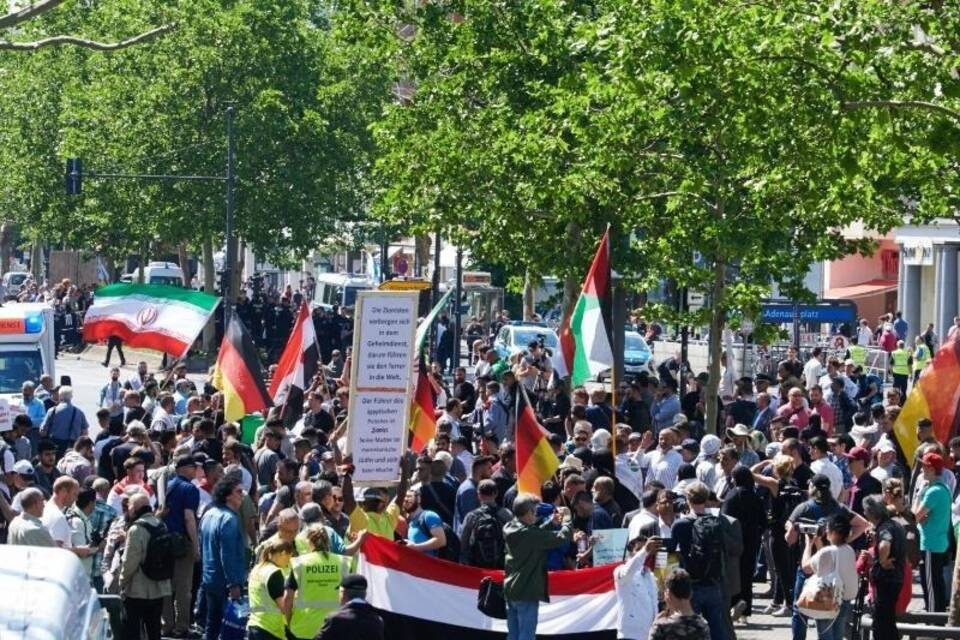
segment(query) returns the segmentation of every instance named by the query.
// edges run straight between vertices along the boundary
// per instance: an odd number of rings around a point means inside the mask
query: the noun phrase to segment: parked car
[[[643,370],[653,371],[652,351],[644,338],[637,331],[627,330],[624,334],[624,374],[626,378],[631,379],[636,378]],[[598,382],[610,377],[610,369],[598,373]]]
[[[516,322],[503,326],[495,338],[493,347],[501,358],[508,358],[515,353],[526,351],[530,342],[537,339],[542,339],[544,345],[551,353],[555,352],[559,345],[559,340],[555,331],[543,323]]]
[[[24,282],[26,281],[30,274],[26,272],[18,271],[11,271],[3,274],[2,279],[2,284],[6,299],[16,299],[19,294]]]

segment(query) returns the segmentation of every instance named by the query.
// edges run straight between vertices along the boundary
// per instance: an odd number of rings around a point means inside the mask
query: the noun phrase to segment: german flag
[[[427,376],[425,367],[421,359],[414,397],[411,407],[410,425],[411,437],[411,443],[410,448],[417,452],[421,452],[436,435],[437,427],[435,415],[435,401],[430,382]]]
[[[559,460],[548,441],[549,433],[539,423],[527,397],[524,387],[520,383],[519,388],[523,398],[523,406],[519,408],[516,424],[516,467],[518,491],[540,496],[542,484],[552,478],[559,466]]]
[[[212,378],[212,384],[224,394],[224,412],[226,421],[237,421],[251,413],[264,410],[273,404],[264,382],[259,360],[255,347],[243,324],[235,314],[230,319],[227,330],[222,341],[215,369]]]

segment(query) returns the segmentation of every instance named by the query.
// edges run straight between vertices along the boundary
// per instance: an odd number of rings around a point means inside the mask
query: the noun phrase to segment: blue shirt
[[[680,400],[676,394],[671,394],[669,397],[663,398],[655,402],[652,409],[652,417],[655,435],[659,433],[662,429],[672,426],[674,417],[681,412]]]
[[[38,428],[42,423],[46,414],[46,410],[43,402],[34,397],[28,402],[22,402],[21,405],[27,415],[31,420],[34,428]]]
[[[612,413],[610,408],[604,405],[590,405],[585,410],[585,417],[591,424],[594,430],[603,429],[610,431]]]
[[[407,541],[414,543],[423,543],[428,541],[433,537],[430,531],[438,527],[442,527],[443,523],[439,515],[432,511],[426,510],[422,510],[418,516],[410,520],[408,526]],[[423,551],[426,555],[437,556],[436,550]]]
[[[245,585],[247,564],[243,532],[238,515],[228,507],[214,504],[205,512],[200,529],[202,565],[201,572],[201,584],[206,587],[225,591],[228,587]]]
[[[456,496],[453,528],[458,536],[462,534],[463,523],[467,514],[480,506],[476,485],[472,478],[468,478],[459,485]]]
[[[898,340],[906,340],[906,337],[908,329],[908,323],[904,319],[900,318],[893,321],[893,327],[896,334],[897,334]]]
[[[190,481],[177,474],[166,483],[166,514],[164,518],[164,522],[169,531],[186,536],[187,532],[185,525],[185,510],[192,510],[195,519],[199,509],[199,489]]]
[[[565,542],[559,547],[550,549],[546,551],[545,567],[547,571],[561,570],[565,568],[565,557],[568,555],[572,542]],[[552,504],[546,503],[540,503],[537,509],[537,515],[538,521],[542,522],[543,520],[552,518],[555,508]],[[561,529],[561,525],[552,525],[551,530],[558,531]]]
[[[46,414],[42,426],[46,436],[56,440],[63,440],[74,441],[79,438],[82,432],[87,430],[88,424],[83,412],[67,402],[61,402],[56,406],[51,408]]]

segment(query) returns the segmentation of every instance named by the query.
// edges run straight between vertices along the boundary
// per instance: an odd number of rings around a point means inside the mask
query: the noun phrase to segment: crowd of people
[[[127,637],[219,637],[247,613],[239,603],[244,593],[249,601],[248,637],[268,639],[345,637],[364,624],[374,638],[391,634],[364,600],[364,580],[350,571],[365,536],[378,536],[442,560],[505,571],[504,592],[510,640],[533,639],[539,602],[546,598],[546,571],[592,568],[597,530],[627,528],[625,562],[611,567],[618,597],[618,637],[630,640],[675,638],[728,640],[755,615],[755,584],[768,583],[772,615],[790,617],[794,639],[802,640],[815,619],[819,638],[836,638],[872,602],[874,638],[896,638],[895,616],[909,601],[914,572],[918,570],[928,611],[945,611],[960,506],[953,463],[960,458],[960,440],[936,443],[928,420],[915,425],[920,446],[908,461],[893,431],[903,397],[851,360],[828,359],[817,349],[802,363],[795,348],[778,366],[778,377],[730,378],[724,366],[717,425],[706,425],[706,378],[673,359],[617,389],[616,399],[602,387],[569,389],[553,376],[549,355],[539,341],[505,361],[488,345],[480,345],[472,375],[457,365],[450,380],[434,362],[430,377],[436,402],[437,433],[426,448],[403,455],[398,487],[354,489],[350,457],[343,454],[348,415],[350,352],[331,340],[325,346],[324,365],[306,392],[302,413],[270,411],[254,435],[223,419],[221,393],[188,377],[182,364],[161,375],[140,361],[135,371],[113,367],[97,400],[96,425],[89,425],[70,388],[44,377],[23,383],[23,411],[2,435],[0,505],[5,543],[66,548],[77,555],[97,590],[123,596]],[[521,387],[528,392],[560,468],[536,495],[518,492],[515,432]],[[826,585],[834,596],[828,618],[808,615],[809,591]]]

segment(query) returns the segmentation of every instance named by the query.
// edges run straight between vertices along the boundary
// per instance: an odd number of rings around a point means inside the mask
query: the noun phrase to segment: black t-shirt
[[[453,526],[454,507],[456,498],[456,489],[445,482],[441,481],[424,484],[421,488],[421,506],[424,510],[428,510],[438,514],[444,522],[450,526]]]
[[[906,550],[906,534],[904,528],[898,523],[890,519],[885,519],[874,527],[874,560],[871,570],[871,576],[874,581],[902,582],[904,568],[903,564]],[[880,564],[879,546],[880,542],[888,542],[890,546],[890,556],[894,563],[892,569],[884,569]]]
[[[814,474],[808,465],[805,462],[796,468],[793,473],[793,478],[798,486],[803,490],[807,492],[809,485],[809,481],[813,478]]]
[[[855,482],[855,492],[853,497],[852,510],[858,514],[863,515],[863,500],[866,496],[873,495],[878,495],[882,493],[882,483],[866,471]]]

